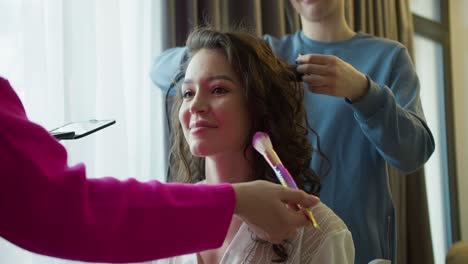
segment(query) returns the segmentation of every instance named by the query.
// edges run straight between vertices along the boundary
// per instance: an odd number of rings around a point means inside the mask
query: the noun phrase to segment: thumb
[[[310,195],[301,190],[296,190],[285,188],[281,190],[280,197],[281,201],[288,204],[299,204],[304,207],[312,207],[316,205],[320,200],[319,198],[313,195]]]

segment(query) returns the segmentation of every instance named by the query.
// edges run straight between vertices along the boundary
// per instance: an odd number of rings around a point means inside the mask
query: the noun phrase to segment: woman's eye
[[[189,90],[187,90],[182,93],[182,97],[185,99],[189,98],[193,96],[193,92]]]
[[[215,87],[212,92],[212,93],[217,94],[224,94],[228,92],[228,90],[222,87],[218,87],[220,86],[216,87]]]

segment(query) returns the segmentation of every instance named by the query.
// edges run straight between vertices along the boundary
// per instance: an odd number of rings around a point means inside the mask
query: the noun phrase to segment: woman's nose
[[[205,97],[199,93],[197,93],[191,102],[191,104],[189,110],[190,113],[203,113],[208,111],[209,107],[209,105]]]

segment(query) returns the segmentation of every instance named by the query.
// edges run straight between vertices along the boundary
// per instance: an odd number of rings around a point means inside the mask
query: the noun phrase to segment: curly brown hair
[[[272,169],[259,153],[254,152],[253,157],[249,159],[246,153],[251,146],[251,140],[255,132],[262,131],[268,133],[275,150],[285,166],[293,176],[299,188],[318,196],[320,189],[320,180],[316,173],[310,168],[310,164],[313,152],[326,159],[318,147],[315,153],[307,137],[310,131],[319,137],[309,126],[304,105],[304,90],[300,83],[296,82],[296,75],[287,64],[278,59],[265,41],[248,33],[237,31],[223,32],[206,28],[198,28],[191,33],[186,44],[188,57],[188,61],[182,68],[182,73],[192,57],[201,49],[212,49],[220,51],[224,54],[239,78],[246,98],[251,122],[249,136],[244,145],[244,155],[251,164],[251,175],[255,175],[259,179],[279,183]],[[171,126],[170,170],[172,175],[176,175],[173,181],[194,183],[205,179],[204,158],[192,156],[188,145],[184,137],[178,117],[179,109],[182,103],[182,92],[177,91],[176,96],[172,97]],[[280,248],[278,256],[283,259]]]
[[[252,145],[250,140],[256,131],[263,131],[268,133],[276,152],[290,172],[300,189],[318,196],[320,189],[320,181],[317,175],[310,167],[313,150],[307,138],[309,130],[315,133],[309,126],[303,101],[304,91],[300,83],[295,82],[296,76],[287,65],[276,57],[266,42],[248,33],[239,31],[223,32],[206,28],[198,28],[191,33],[186,43],[188,58],[187,65],[196,52],[202,49],[215,49],[222,52],[227,58],[240,80],[248,103],[248,111],[251,118],[251,127],[248,139],[245,143],[244,149],[246,150]],[[204,179],[204,159],[192,156],[188,145],[184,137],[178,117],[178,113],[182,100],[182,94],[178,91],[175,96],[167,100],[172,100],[171,119],[171,152],[170,168],[173,175],[177,175],[173,180],[180,182],[196,183]],[[252,173],[260,179],[278,183],[275,174],[261,155],[255,151],[252,162]],[[319,149],[318,154],[325,158]]]

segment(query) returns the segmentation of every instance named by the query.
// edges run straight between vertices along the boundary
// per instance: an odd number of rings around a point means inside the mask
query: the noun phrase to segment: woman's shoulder
[[[317,230],[311,226],[306,228],[309,232],[315,230],[322,233],[327,234],[344,230],[348,230],[347,226],[341,218],[332,211],[328,206],[321,202],[320,201],[317,205],[312,208],[312,211],[315,217],[320,228],[320,230]]]
[[[311,209],[320,228],[319,230],[310,225],[304,228],[303,229],[299,237],[300,241],[296,241],[301,244],[302,252],[307,252],[308,255],[313,255],[319,251],[324,244],[333,246],[335,243],[330,241],[342,241],[340,240],[352,241],[352,237],[348,228],[341,218],[337,215],[326,205],[320,202]]]
[[[301,263],[354,263],[355,252],[354,245],[351,233],[341,218],[332,211],[329,207],[322,203],[319,203],[311,209],[321,229],[316,229],[311,225],[304,228],[298,237],[300,240],[296,242],[300,249],[300,257]],[[333,255],[333,260],[329,258]]]

